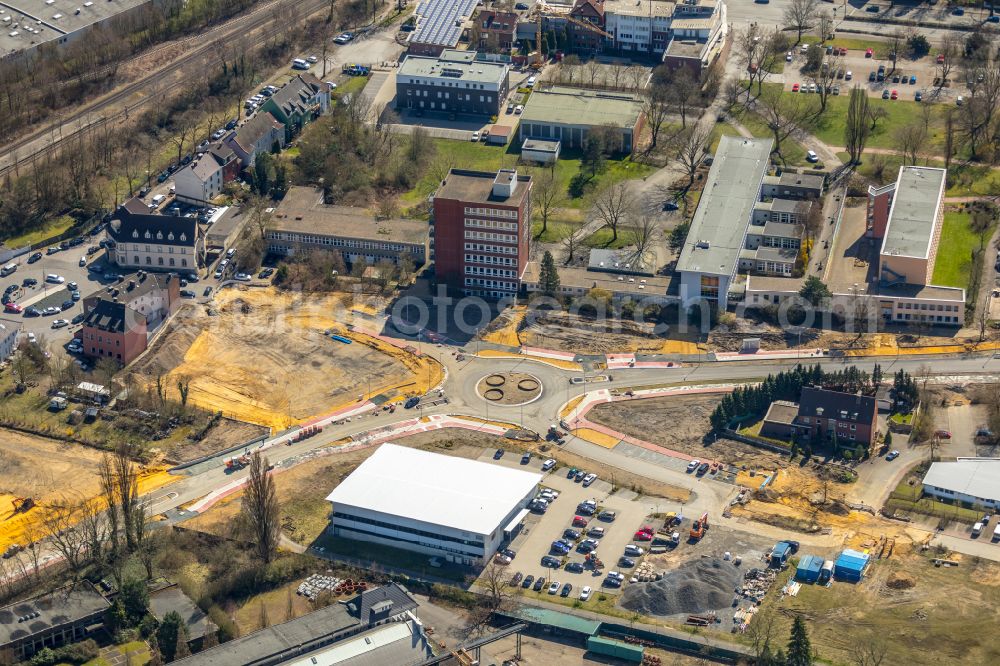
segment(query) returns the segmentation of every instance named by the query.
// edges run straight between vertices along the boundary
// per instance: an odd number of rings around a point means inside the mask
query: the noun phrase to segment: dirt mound
[[[685,564],[674,571],[666,574],[661,580],[644,583],[635,583],[627,586],[620,605],[625,609],[647,615],[664,616],[689,613],[701,613],[729,608],[741,578],[741,570],[730,562],[707,558]]]
[[[886,582],[887,587],[896,590],[904,590],[913,588],[916,584],[916,580],[908,574],[901,572],[896,572],[889,576]]]

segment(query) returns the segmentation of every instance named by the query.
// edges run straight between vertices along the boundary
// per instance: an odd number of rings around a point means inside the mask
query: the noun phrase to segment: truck
[[[694,522],[690,531],[690,538],[693,540],[700,540],[709,526],[708,521],[708,515],[706,511],[699,519]]]
[[[1000,541],[1000,522],[998,522],[998,523],[994,530],[992,537],[992,541],[997,542],[995,541]]]
[[[229,473],[245,468],[250,464],[250,457],[247,453],[237,457],[235,457],[225,460],[226,472]]]
[[[67,408],[68,404],[67,397],[57,396],[51,399],[49,405],[49,409],[53,411],[60,411]]]

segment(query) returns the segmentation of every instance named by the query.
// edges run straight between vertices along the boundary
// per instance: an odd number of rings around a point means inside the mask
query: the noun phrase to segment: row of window
[[[102,356],[106,356],[110,358],[114,357],[115,358],[120,361],[123,359],[121,353],[114,354],[110,351],[105,352],[105,350],[95,347],[91,347],[91,355]]]
[[[92,340],[96,339],[98,343],[104,343],[103,335],[92,333],[83,333],[83,339]],[[109,343],[113,341],[115,342],[115,346],[120,346],[120,340],[109,336],[107,342]]]
[[[902,313],[896,312],[895,319],[899,321],[929,321],[945,323],[957,323],[959,320],[957,316],[937,315],[930,315]]]
[[[468,546],[483,548],[484,539],[483,535],[475,535],[473,539],[464,539],[451,535],[422,530],[416,528],[378,520],[357,515],[334,511],[333,517],[339,520],[365,524],[424,537],[437,541],[444,541],[456,543]],[[437,543],[432,542],[424,545],[439,547]]]
[[[517,288],[517,284],[514,282],[506,282],[498,280],[479,278],[467,278],[465,280],[465,287],[486,287],[492,289],[498,289],[507,292],[514,292]]]
[[[406,245],[399,243],[350,239],[338,237],[322,236],[284,232],[273,232],[268,233],[268,239],[295,242],[306,244],[321,245],[387,251],[402,252],[408,249]]]
[[[937,311],[958,312],[958,306],[953,305],[934,304],[920,303],[902,302],[898,304],[898,309],[905,310]]]
[[[464,230],[464,235],[465,239],[494,241],[515,244],[518,242],[517,235],[502,234],[490,232],[481,232],[468,230]]]
[[[518,227],[517,222],[505,222],[472,218],[466,218],[464,222],[465,227],[492,229],[511,231],[517,231]]]
[[[472,101],[472,95],[467,93],[456,93],[455,99],[459,101]],[[438,91],[435,97],[438,99],[451,100],[451,93]],[[479,103],[493,102],[493,95],[479,95]],[[416,97],[427,97],[427,91],[416,90]],[[414,92],[412,89],[407,89],[407,95],[409,96]],[[434,103],[431,101],[431,108],[434,108]],[[444,102],[442,102],[442,107],[444,107]]]
[[[849,424],[838,422],[835,424],[840,428],[847,428]],[[808,424],[810,423],[810,417],[802,417],[803,423]],[[850,430],[853,431],[857,430],[856,424],[850,424]],[[821,417],[816,419],[816,424],[822,426],[822,421]],[[833,420],[828,420],[828,424],[833,423]]]
[[[799,239],[794,238],[771,236],[764,236],[762,240],[762,245],[766,247],[792,249],[797,249],[800,247],[800,243]]]
[[[758,261],[757,263],[756,270],[760,272],[788,274],[792,273],[793,263],[786,263],[770,261]]]
[[[409,83],[415,85],[422,85],[437,86],[453,88],[459,88],[485,90],[485,84],[481,84],[441,79],[428,79],[410,80],[408,81],[404,79],[401,83]],[[423,91],[425,97],[427,91]]]
[[[465,215],[484,215],[492,217],[496,217],[514,219],[518,218],[518,210],[485,208],[466,207],[464,211]]]
[[[164,257],[158,256],[156,264],[158,266],[164,266],[175,267],[178,265],[174,257],[169,257],[169,260],[165,264]],[[134,255],[132,265],[143,265],[139,255]],[[145,258],[145,265],[149,266],[153,265],[152,257],[147,255]],[[188,267],[188,263],[186,258],[180,258],[180,267]],[[123,256],[120,256],[119,263],[127,263],[127,258]]]
[[[515,278],[516,276],[516,271],[496,268],[477,266],[470,266],[466,265],[464,271],[465,275],[485,275],[498,277]]]
[[[477,255],[465,254],[464,261],[468,263],[495,264],[509,266],[516,266],[517,263],[515,258],[509,257],[500,257],[488,255]]]
[[[477,243],[465,243],[463,248],[467,251],[492,252],[492,253],[503,254],[518,255],[518,247],[490,245]]]
[[[158,246],[145,245],[143,251],[138,244],[133,244],[131,249],[136,252],[141,251],[148,253],[156,252],[161,254],[163,251],[163,246],[156,245]],[[187,254],[187,248],[181,247],[176,248],[177,254]],[[175,246],[168,246],[167,253],[171,254],[175,253]],[[127,247],[127,244],[123,244],[123,248]]]

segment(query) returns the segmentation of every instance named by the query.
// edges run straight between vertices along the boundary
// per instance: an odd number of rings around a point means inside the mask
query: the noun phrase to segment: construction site
[[[102,453],[87,447],[11,431],[3,431],[0,441],[0,552],[7,552],[10,547],[16,544],[23,547],[45,535],[45,523],[51,506],[57,502],[99,501],[100,485],[98,466]],[[139,480],[139,493],[146,493],[168,484],[175,479],[164,468],[143,468]]]
[[[150,383],[158,376],[165,376],[170,387],[182,380],[190,380],[189,403],[210,412],[221,412],[227,417],[280,430],[375,396],[401,400],[408,396],[424,394],[444,377],[438,362],[414,349],[400,347],[353,326],[351,311],[345,306],[347,295],[295,295],[271,289],[228,289],[220,292],[211,306],[191,305],[177,315],[167,330],[134,369]]]

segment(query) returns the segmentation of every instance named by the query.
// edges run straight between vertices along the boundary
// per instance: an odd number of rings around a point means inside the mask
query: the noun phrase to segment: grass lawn
[[[793,139],[789,138],[782,143],[782,154],[787,164],[793,165],[816,167],[806,161],[806,148]],[[745,113],[738,121],[757,138],[772,138],[773,134],[762,117],[755,113]]]
[[[740,136],[740,133],[732,125],[725,121],[721,122],[718,122],[714,125],[710,145],[710,152],[713,154],[717,152],[718,146],[721,140],[722,136]]]
[[[476,142],[444,139],[434,139],[438,159],[443,159],[456,168],[491,171],[516,166],[520,155],[520,148],[512,145],[505,148]],[[654,172],[655,168],[647,165],[634,162],[629,158],[607,160],[605,168],[588,186],[589,191],[606,182],[621,179],[631,179],[642,178]],[[569,150],[563,152],[564,157],[558,160],[555,167],[555,176],[563,192],[567,193],[570,180],[580,171],[580,154]],[[425,200],[439,185],[432,174],[427,174],[414,188],[400,197],[403,206],[411,206]],[[563,206],[569,208],[580,208],[587,205],[586,197],[570,198],[568,194]],[[520,168],[528,173],[542,172],[539,168]]]
[[[949,170],[949,187],[946,194],[951,197],[960,196],[995,196],[1000,195],[1000,170],[983,165],[964,165],[962,166],[952,166]]]
[[[383,564],[387,567],[403,569],[422,575],[453,579],[460,582],[466,580],[466,574],[453,566],[431,567],[429,556],[414,552],[377,544],[335,537],[325,531],[312,545],[321,546],[328,552],[344,555],[348,557]]]
[[[887,55],[889,47],[887,43],[872,39],[866,39],[850,37],[838,37],[826,42],[834,46],[847,48],[850,51],[860,51],[863,53],[868,48],[873,48],[876,57],[884,59]],[[814,35],[803,35],[802,42],[812,44],[818,43],[820,41],[818,36]],[[859,55],[853,53],[848,55]],[[902,66],[902,60],[899,65]]]
[[[980,242],[979,236],[971,230],[969,225],[970,217],[969,213],[946,212],[933,275],[934,284],[953,287],[968,288],[972,262],[971,255],[973,250],[978,249]]]
[[[68,216],[62,216],[47,222],[41,227],[35,230],[13,237],[3,240],[3,244],[10,248],[18,248],[28,245],[37,243],[47,238],[64,232],[72,226],[75,220]]]
[[[618,236],[616,240],[612,241],[612,230],[607,227],[603,227],[592,234],[583,240],[584,245],[591,248],[612,249],[619,249],[633,244],[634,240],[634,232],[625,228],[619,228]]]
[[[336,92],[336,97],[342,96],[349,93],[357,93],[361,92],[369,80],[369,77],[363,76],[349,76],[346,80],[341,83],[339,83]]]
[[[912,422],[913,414],[911,411],[910,413],[904,414],[896,413],[891,415],[889,420],[895,423],[902,424],[909,424]]]
[[[572,230],[580,225],[567,222],[554,222],[550,217],[545,233],[539,236],[541,228],[541,222],[535,221],[532,227],[532,236],[538,241],[544,243],[554,243],[559,242],[568,237]]]

